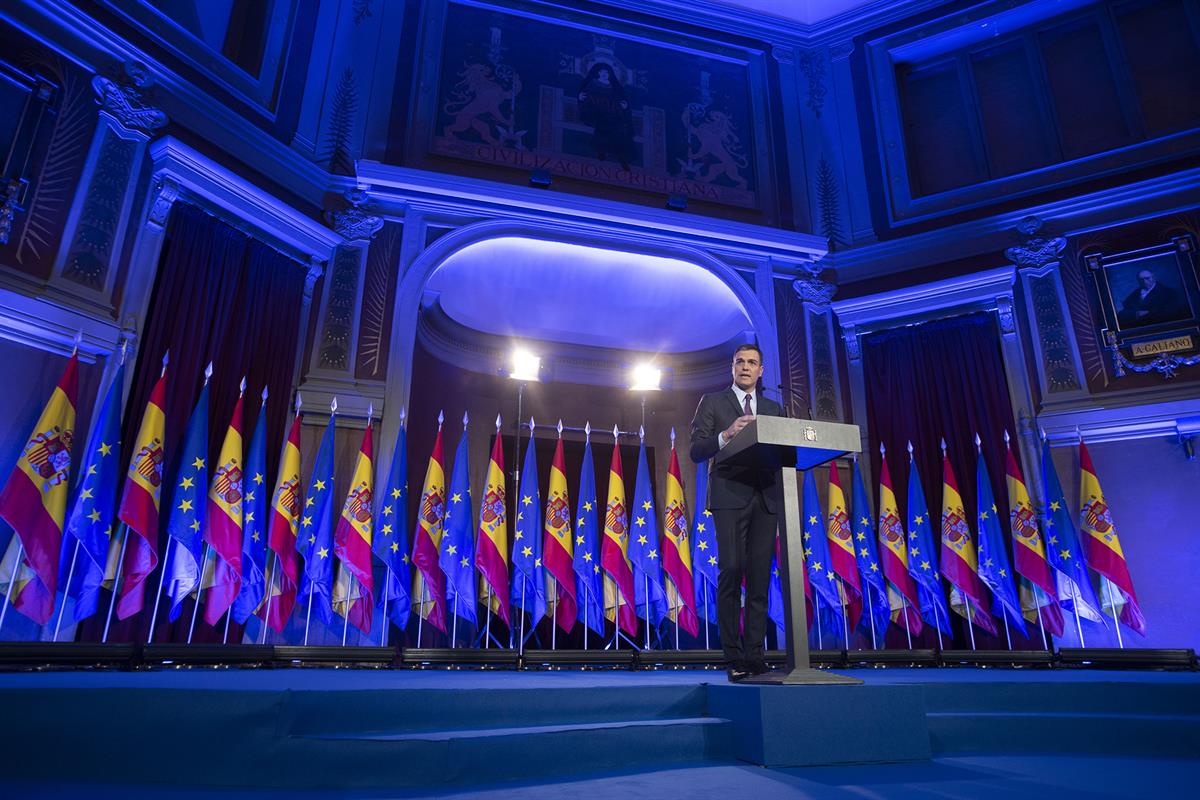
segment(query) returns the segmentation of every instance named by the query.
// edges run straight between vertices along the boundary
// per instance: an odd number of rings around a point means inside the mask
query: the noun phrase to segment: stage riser
[[[1169,715],[1195,710],[1200,714],[1200,685],[1185,684],[1171,685],[1117,682],[1108,683],[1100,682],[1074,683],[1065,681],[1050,683],[1008,683],[1003,680],[1003,673],[997,673],[997,680],[982,691],[978,684],[930,684],[925,686],[927,708],[932,712],[967,712],[1105,714],[1117,711]]]
[[[938,714],[929,714],[928,723],[934,755],[955,755],[969,753],[1051,753],[1161,757],[1200,757],[1200,715],[1185,716],[1093,714],[1016,714],[988,713]]]
[[[635,687],[594,689],[584,693],[571,689],[441,691],[338,692],[334,704],[326,692],[293,692],[281,709],[280,720],[281,731],[297,736],[360,732],[398,732],[558,724],[565,722],[606,722],[626,720],[700,717],[706,714],[707,695],[703,687]]]
[[[761,686],[717,684],[709,687],[711,713],[733,720],[735,753],[740,760],[767,767],[795,767],[858,763],[878,763],[926,760],[931,756],[922,686]]]

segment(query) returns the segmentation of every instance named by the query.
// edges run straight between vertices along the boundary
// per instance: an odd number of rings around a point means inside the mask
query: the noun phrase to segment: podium
[[[796,469],[808,470],[851,452],[860,452],[861,440],[859,426],[771,416],[758,416],[737,434],[716,456],[717,463],[778,468],[783,500],[780,552],[781,583],[785,601],[786,666],[784,670],[746,679],[742,683],[791,684],[861,684],[862,680],[811,667],[807,632],[806,601],[803,589],[804,549]]]

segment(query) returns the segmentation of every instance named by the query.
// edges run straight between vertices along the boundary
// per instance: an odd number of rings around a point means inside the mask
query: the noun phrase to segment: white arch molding
[[[467,246],[501,237],[517,237],[561,242],[617,251],[684,260],[710,271],[731,290],[745,311],[765,360],[764,384],[769,387],[780,383],[778,339],[774,316],[761,302],[757,293],[733,267],[705,250],[685,243],[655,239],[591,225],[586,227],[549,221],[488,220],[466,224],[443,235],[417,255],[402,276],[397,286],[389,351],[384,414],[381,433],[383,447],[390,451],[399,423],[399,410],[410,406],[412,383],[411,365],[422,296],[429,279],[445,259]],[[422,230],[416,232],[423,242],[424,220],[407,215],[405,237],[409,235],[408,226],[417,224]],[[390,459],[390,452],[382,454]]]

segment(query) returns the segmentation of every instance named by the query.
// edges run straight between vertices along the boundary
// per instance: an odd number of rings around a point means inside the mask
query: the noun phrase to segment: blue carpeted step
[[[278,744],[278,749],[289,768],[276,779],[286,785],[317,787],[321,786],[414,788],[539,779],[647,765],[665,765],[732,759],[732,726],[728,721],[709,717],[617,720],[603,722],[510,726],[468,729],[351,733],[339,731],[298,735]]]
[[[970,753],[1065,753],[1179,757],[1200,757],[1200,715],[1185,713],[1197,707],[1176,707],[1176,713],[1143,713],[1060,711],[936,711],[927,714],[932,749],[935,755]]]
[[[703,686],[662,686],[633,684],[628,686],[596,687],[583,691],[573,687],[554,688],[437,690],[339,691],[332,695],[321,691],[293,691],[286,694],[279,720],[279,732],[294,736],[326,733],[405,732],[436,730],[460,730],[617,721],[634,717],[645,720],[701,717],[706,715],[707,695]]]
[[[928,683],[925,687],[926,706],[930,712],[1030,712],[1109,713],[1174,714],[1192,709],[1200,709],[1200,681],[1158,683],[1148,680],[1142,682],[1120,681],[1105,682],[1091,681],[1074,683],[1061,680],[1033,681],[1006,681],[999,671],[992,683]]]

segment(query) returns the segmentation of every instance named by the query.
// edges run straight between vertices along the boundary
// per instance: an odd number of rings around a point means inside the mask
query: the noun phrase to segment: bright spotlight
[[[633,369],[630,391],[655,391],[660,389],[662,370],[648,363],[636,365]]]
[[[512,365],[509,377],[515,380],[538,382],[540,373],[540,356],[522,348],[513,350],[512,359]]]

